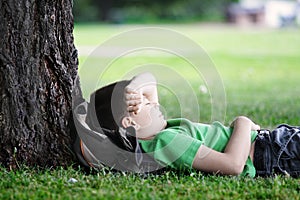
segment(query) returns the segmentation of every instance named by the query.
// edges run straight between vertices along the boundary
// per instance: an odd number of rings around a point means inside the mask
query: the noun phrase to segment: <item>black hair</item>
[[[128,79],[123,81],[119,81],[103,87],[97,90],[91,94],[90,98],[89,115],[94,127],[106,128],[107,129],[117,131],[121,125],[121,119],[125,116],[126,112],[126,105],[124,96],[125,92],[125,88],[130,82]]]

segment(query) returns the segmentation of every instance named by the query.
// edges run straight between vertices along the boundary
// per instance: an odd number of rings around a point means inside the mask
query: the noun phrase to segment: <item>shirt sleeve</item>
[[[187,168],[191,168],[196,154],[198,150],[202,143],[201,141],[186,135],[178,133],[174,133],[171,131],[166,131],[159,134],[150,142],[142,142],[142,147],[145,151],[151,155],[159,162],[164,165],[167,165],[177,169]]]

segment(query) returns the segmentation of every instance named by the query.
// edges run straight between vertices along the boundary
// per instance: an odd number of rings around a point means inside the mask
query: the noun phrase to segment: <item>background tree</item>
[[[157,0],[148,1],[142,0],[74,0],[75,21],[78,22],[103,21],[107,22],[120,23],[134,22],[138,23],[147,22],[161,22],[162,20],[178,22],[197,21],[206,21],[204,20],[216,21],[225,20],[226,7],[231,3],[239,0],[186,0],[182,1],[176,0],[163,0],[165,1]]]
[[[0,106],[0,161],[2,165],[13,168],[22,163],[32,166],[53,166],[70,164],[73,157],[71,150],[72,139],[69,124],[71,113],[71,94],[77,74],[77,53],[73,41],[73,27],[72,0],[57,1],[53,0],[2,0],[0,4]]]
[[[147,10],[155,15],[159,18],[167,18],[168,16],[168,8],[178,0],[166,0],[162,1],[158,0],[147,1],[141,0],[92,0],[91,3],[98,7],[98,10],[100,14],[100,20],[102,21],[106,21],[110,22],[115,20],[112,11],[113,9],[117,9],[121,10],[125,13],[129,11],[125,9],[135,7],[136,9],[140,9]],[[127,13],[127,15],[131,15],[131,13]]]

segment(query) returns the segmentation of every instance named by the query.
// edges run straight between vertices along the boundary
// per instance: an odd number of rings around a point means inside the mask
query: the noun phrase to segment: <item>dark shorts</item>
[[[295,127],[283,124],[283,125],[278,126],[275,130],[271,131],[266,130],[260,131],[256,139],[254,154],[254,165],[256,169],[257,176],[271,176],[276,174],[280,174],[295,177],[300,177],[300,127]]]

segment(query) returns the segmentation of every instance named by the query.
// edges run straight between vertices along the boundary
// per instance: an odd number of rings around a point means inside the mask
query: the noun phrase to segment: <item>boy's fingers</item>
[[[126,94],[125,96],[126,100],[137,100],[141,99],[141,95],[139,94],[129,93],[131,94]]]
[[[142,103],[142,101],[140,100],[128,100],[130,101],[126,101],[127,106],[137,106],[137,105]]]
[[[127,109],[127,111],[132,112],[133,112],[137,113],[139,110],[139,106],[128,106]]]
[[[126,87],[125,90],[126,93],[132,93],[136,94],[139,93],[135,90],[129,87]]]

